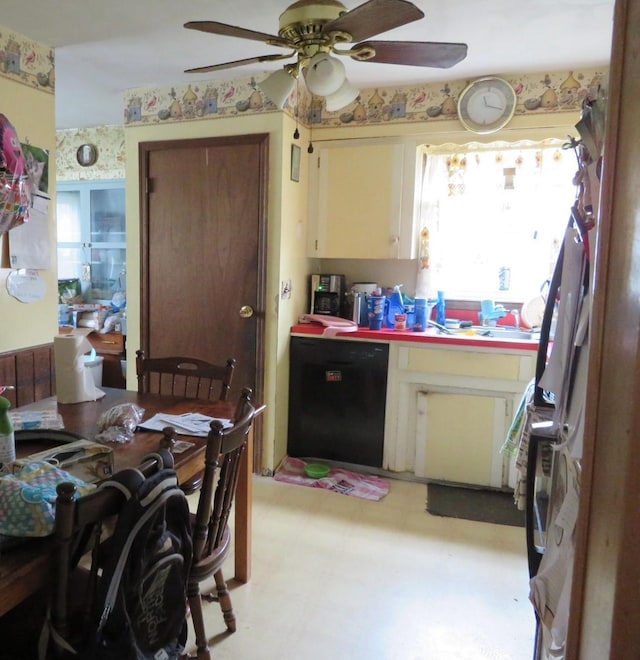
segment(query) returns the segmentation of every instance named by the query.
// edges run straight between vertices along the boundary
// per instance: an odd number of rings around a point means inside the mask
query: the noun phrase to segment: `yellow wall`
[[[309,142],[309,130],[299,125],[300,138],[296,141],[292,137],[296,126],[292,119],[283,114],[282,164],[281,211],[279,226],[279,258],[280,288],[284,281],[291,281],[291,298],[285,301],[280,298],[274,361],[276,365],[276,373],[272,374],[274,385],[272,390],[275,394],[273,425],[269,428],[273,433],[273,454],[266,469],[276,468],[286,453],[288,419],[289,347],[290,327],[297,323],[299,316],[307,311],[309,262],[306,256],[306,246],[309,161],[307,150]],[[290,174],[291,147],[295,143],[301,149],[299,182],[291,181]]]
[[[11,270],[4,268],[0,270],[0,352],[4,352],[51,342],[57,331],[57,298],[55,203],[55,147],[56,143],[54,95],[0,75],[0,112],[9,118],[16,130],[21,141],[50,151],[49,174],[49,189],[52,197],[49,209],[52,266],[50,270],[40,272],[46,283],[47,290],[44,299],[30,304],[21,303],[7,293],[6,279]],[[8,237],[0,235],[3,250]]]
[[[286,425],[288,369],[288,336],[290,327],[301,313],[306,302],[306,290],[301,286],[295,286],[291,299],[280,300],[280,285],[282,280],[290,279],[296,282],[306,277],[307,265],[305,252],[306,190],[306,163],[302,165],[300,184],[289,180],[290,145],[294,127],[290,120],[279,112],[230,118],[126,128],[125,132],[126,146],[126,185],[128,270],[127,293],[128,323],[127,352],[133,355],[140,346],[140,282],[139,277],[140,229],[138,173],[139,169],[138,146],[140,142],[263,133],[269,133],[269,166],[267,248],[265,401],[267,408],[264,418],[264,441],[265,469],[273,469],[274,455],[281,457],[286,446]],[[133,360],[128,360],[127,382],[130,388],[135,387],[135,365]]]

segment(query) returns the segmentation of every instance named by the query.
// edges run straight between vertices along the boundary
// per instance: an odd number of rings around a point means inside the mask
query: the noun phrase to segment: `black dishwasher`
[[[317,458],[382,468],[388,355],[388,344],[347,340],[292,337],[290,347],[290,371],[288,437],[288,456]]]

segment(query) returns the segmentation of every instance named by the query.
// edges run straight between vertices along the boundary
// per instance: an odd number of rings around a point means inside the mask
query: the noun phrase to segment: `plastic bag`
[[[18,177],[9,176],[0,170],[0,233],[6,232],[28,220],[29,210],[29,201],[27,181],[26,177],[22,176]]]
[[[14,127],[5,115],[0,114],[0,233],[5,232],[27,221],[30,205],[30,197],[27,177],[25,173],[25,160],[21,145]]]
[[[53,532],[55,517],[56,486],[63,482],[70,482],[77,486],[76,497],[86,494],[94,489],[96,485],[88,483],[65,471],[47,462],[30,462],[17,473],[0,478],[0,534],[21,537],[40,537],[49,535]]]
[[[127,403],[125,404],[119,404],[104,412],[99,418],[97,422],[98,432],[94,439],[97,442],[112,442],[125,443],[131,441],[136,429],[144,414],[144,409],[135,404]]]

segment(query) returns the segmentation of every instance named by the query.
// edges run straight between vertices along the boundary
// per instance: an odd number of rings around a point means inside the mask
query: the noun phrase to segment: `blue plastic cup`
[[[381,330],[383,323],[385,310],[385,306],[387,299],[383,296],[369,296],[367,300],[369,325],[369,329],[376,330]]]

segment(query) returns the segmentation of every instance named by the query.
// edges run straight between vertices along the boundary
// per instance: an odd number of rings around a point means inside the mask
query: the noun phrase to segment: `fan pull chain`
[[[299,86],[299,77],[296,77],[296,99],[295,118],[296,126],[293,134],[293,138],[298,141],[300,134],[298,129],[299,107],[300,103]]]

